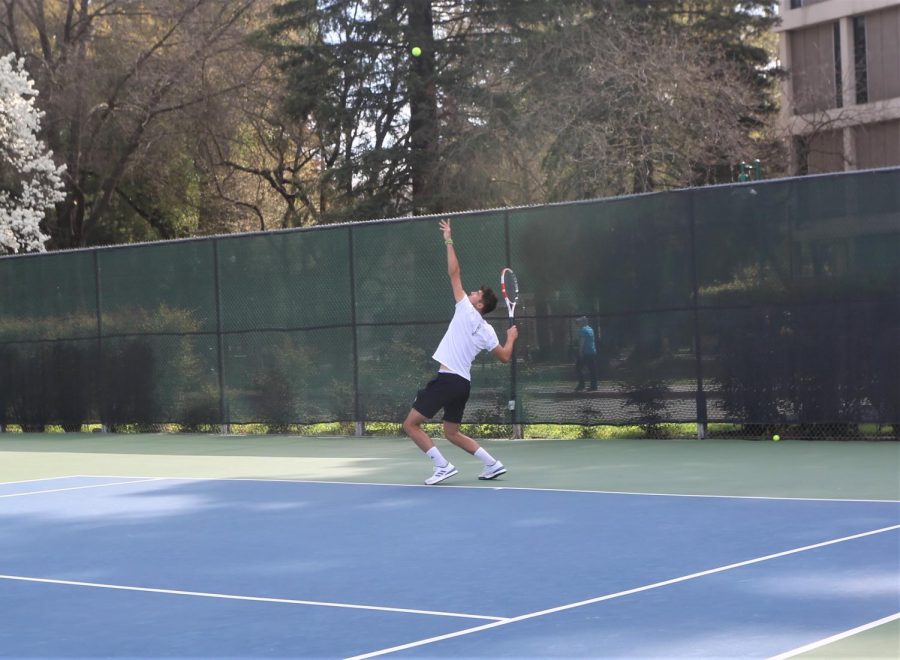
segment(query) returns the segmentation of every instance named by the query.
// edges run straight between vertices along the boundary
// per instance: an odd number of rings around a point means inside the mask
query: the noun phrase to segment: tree
[[[41,0],[5,0],[0,23],[0,44],[23,56],[37,84],[47,114],[47,138],[66,163],[66,196],[46,224],[52,247],[65,248],[99,243],[179,237],[200,231],[208,189],[200,167],[202,147],[198,140],[209,124],[236,126],[226,99],[238,89],[253,84],[264,57],[247,43],[247,36],[259,27],[260,13],[268,10],[268,0],[107,0],[99,3],[82,0],[48,3]]]
[[[722,48],[701,42],[679,29],[661,30],[658,24],[639,14],[623,14],[611,19],[601,14],[587,14],[535,45],[523,69],[530,71],[517,79],[523,101],[516,120],[541,138],[536,151],[544,197],[552,201],[642,192],[693,185],[700,170],[713,170],[735,156],[749,160],[754,151],[753,139],[740,118],[756,116],[756,102],[743,70],[728,59]]]
[[[38,137],[43,114],[35,106],[36,90],[24,67],[24,62],[11,53],[0,59],[0,253],[9,253],[43,251],[48,237],[39,227],[47,211],[63,199],[62,166],[55,165],[52,153]]]
[[[481,127],[486,108],[495,104],[485,80],[502,72],[523,32],[540,20],[552,15],[552,3],[536,0],[396,0],[377,4],[362,0],[320,0],[316,2],[288,2],[276,8],[277,21],[270,28],[288,79],[286,109],[297,121],[304,122],[317,137],[317,163],[323,188],[330,193],[331,205],[323,220],[434,212],[453,209],[466,192],[448,189],[448,165],[465,160],[466,149],[454,150],[458,131]],[[413,45],[422,48],[421,56],[413,58],[409,53]]]
[[[220,200],[246,210],[256,229],[286,228],[327,222],[332,195],[323,179],[320,137],[307,122],[290,116],[284,109],[285,80],[278,70],[267,70],[258,83],[229,97],[229,104],[236,114],[237,128],[215,122],[207,123],[202,146],[208,180]]]
[[[335,0],[327,2],[287,3],[276,8],[277,21],[271,28],[277,51],[283,59],[288,92],[285,101],[286,111],[316,137],[312,163],[319,173],[320,186],[327,200],[321,207],[320,220],[345,219],[349,216],[366,217],[404,212],[408,201],[408,166],[403,157],[407,139],[404,112],[407,102],[402,78],[408,67],[402,32],[405,2],[395,2],[378,5],[358,0]]]
[[[520,188],[525,181],[541,198],[521,200],[527,202],[603,196],[730,181],[737,161],[772,157],[778,142],[773,130],[775,81],[780,73],[771,66],[772,52],[764,37],[775,19],[773,3],[768,0],[738,3],[721,0],[574,0],[567,2],[557,23],[528,37],[498,84],[511,88],[515,105],[489,132],[532,137],[530,144],[519,139],[506,142],[520,151],[500,162],[506,167],[524,168],[521,173],[506,171],[501,178]]]
[[[776,18],[771,0],[737,3],[720,0],[558,0],[547,2],[498,0],[365,2],[361,0],[321,0],[281,5],[273,32],[279,40],[289,82],[288,110],[319,134],[321,177],[333,193],[332,217],[363,217],[453,210],[635,192],[728,180],[732,163],[761,156],[769,137],[765,130],[773,114],[774,74],[762,36]],[[413,44],[423,48],[420,58],[406,55]]]
[[[688,38],[700,44],[710,52],[718,53],[720,58],[740,77],[750,103],[746,110],[736,117],[737,122],[744,130],[753,148],[743,153],[722,153],[718,162],[707,163],[698,168],[693,185],[728,182],[733,180],[735,158],[749,161],[755,155],[768,163],[767,171],[771,174],[786,173],[784,145],[774,121],[778,108],[776,85],[787,73],[775,64],[777,49],[777,36],[773,29],[778,22],[778,1],[771,0],[641,0],[651,14],[682,30]]]

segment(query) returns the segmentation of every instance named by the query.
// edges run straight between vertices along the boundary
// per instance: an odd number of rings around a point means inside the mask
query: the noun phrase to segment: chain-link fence
[[[673,422],[738,424],[742,433],[792,427],[797,434],[847,437],[895,434],[900,423],[900,168],[678,191],[596,201],[458,214],[452,221],[465,287],[495,286],[502,265],[515,267],[522,289],[516,371],[484,354],[473,367],[473,391],[465,421],[513,424],[641,425],[649,429]],[[141,423],[215,424],[261,422],[275,426],[333,421],[400,421],[436,365],[430,358],[454,310],[443,245],[435,218],[411,218],[294,230],[0,258],[0,423],[24,426]],[[594,331],[596,357],[578,360],[581,316]],[[502,305],[490,318],[502,340],[507,322]]]

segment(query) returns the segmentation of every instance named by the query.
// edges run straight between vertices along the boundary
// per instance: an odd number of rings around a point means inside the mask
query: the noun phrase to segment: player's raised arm
[[[447,249],[447,257],[448,273],[456,302],[460,302],[466,295],[465,291],[462,285],[459,265],[453,244],[451,228],[449,220],[440,220],[440,226]]]

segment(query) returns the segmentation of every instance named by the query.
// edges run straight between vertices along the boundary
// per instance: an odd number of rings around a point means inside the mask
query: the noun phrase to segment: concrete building
[[[900,165],[900,0],[780,0],[779,48],[782,65],[790,74],[783,85],[781,125],[791,140],[791,174],[802,174],[873,168]]]

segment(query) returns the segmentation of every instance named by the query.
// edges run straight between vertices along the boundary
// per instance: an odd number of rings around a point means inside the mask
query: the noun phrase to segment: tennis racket
[[[519,287],[516,275],[513,270],[507,267],[502,269],[500,277],[501,291],[507,307],[510,327],[514,326],[514,317],[515,309],[519,296]],[[515,346],[513,346],[512,362],[511,367],[511,387],[510,398],[508,402],[507,407],[511,414],[513,424],[515,430],[517,422],[516,401],[516,367]],[[521,435],[521,433],[513,432],[516,434]]]
[[[519,296],[519,288],[517,278],[513,270],[507,267],[502,270],[500,278],[501,291],[507,307],[510,327],[514,324],[514,315],[515,309]]]

